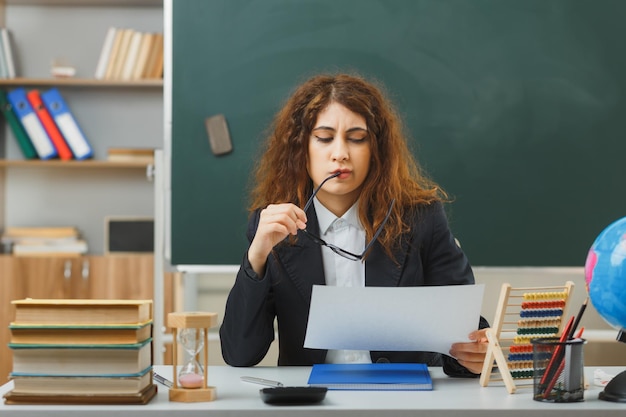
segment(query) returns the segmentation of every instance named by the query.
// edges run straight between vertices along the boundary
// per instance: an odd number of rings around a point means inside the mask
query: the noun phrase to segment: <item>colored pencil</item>
[[[589,299],[589,297],[587,297],[581,306],[574,322],[569,332],[568,337],[570,339],[572,339],[575,332],[579,324],[587,306]]]
[[[562,350],[562,343],[566,341],[574,321],[574,316],[572,316],[567,323],[560,338],[559,343],[556,347],[546,368],[541,380],[540,384],[543,386],[550,381],[553,375],[553,370],[557,365],[561,356]]]

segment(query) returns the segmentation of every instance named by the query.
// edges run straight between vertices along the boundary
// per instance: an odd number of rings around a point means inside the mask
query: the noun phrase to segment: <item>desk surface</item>
[[[597,398],[601,388],[593,385],[593,368],[586,368],[586,374],[591,386],[585,393],[585,402],[564,404],[543,403],[532,400],[532,388],[519,388],[515,394],[508,394],[503,385],[480,386],[478,379],[459,379],[446,377],[441,368],[435,367],[430,370],[434,385],[434,391],[329,391],[323,403],[311,406],[272,406],[264,404],[259,395],[261,386],[240,381],[240,376],[247,375],[282,381],[286,385],[306,385],[310,367],[258,367],[250,368],[208,367],[209,383],[217,388],[217,398],[214,402],[198,403],[176,403],[168,401],[168,389],[158,384],[159,393],[148,405],[120,405],[98,406],[66,405],[58,406],[0,405],[0,417],[20,416],[79,416],[83,417],[108,416],[120,413],[124,416],[172,417],[172,415],[189,417],[222,416],[294,416],[299,417],[318,416],[415,416],[418,409],[420,416],[460,416],[464,417],[501,416],[527,417],[531,415],[552,416],[587,416],[594,412],[601,412],[602,416],[624,416],[626,404],[601,401]],[[171,378],[171,367],[157,365],[154,370],[166,377]],[[615,374],[626,369],[622,367],[603,367],[608,373]],[[10,382],[0,387],[0,396],[13,388]]]

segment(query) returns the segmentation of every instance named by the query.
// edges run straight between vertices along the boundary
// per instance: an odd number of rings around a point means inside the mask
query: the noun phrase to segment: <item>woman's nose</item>
[[[333,160],[337,160],[341,161],[349,159],[349,153],[347,144],[344,138],[337,137],[333,143],[332,156],[331,154]]]

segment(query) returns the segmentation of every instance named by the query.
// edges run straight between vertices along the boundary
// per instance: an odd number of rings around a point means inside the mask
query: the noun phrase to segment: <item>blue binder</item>
[[[368,364],[350,363],[348,364],[314,364],[309,377],[308,384],[312,386],[324,386],[331,390],[433,390],[433,385],[427,365],[423,363],[372,363]]]
[[[31,141],[36,151],[39,158],[43,160],[53,158],[57,156],[57,151],[27,98],[26,91],[24,88],[18,88],[7,93],[7,98],[11,105],[15,114],[20,121]]]
[[[75,159],[80,160],[93,157],[93,150],[89,142],[79,126],[59,91],[55,87],[41,94],[42,101],[57,125],[63,136],[71,149]]]

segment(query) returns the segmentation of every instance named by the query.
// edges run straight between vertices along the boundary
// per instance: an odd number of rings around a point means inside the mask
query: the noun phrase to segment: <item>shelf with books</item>
[[[116,79],[96,79],[95,73],[105,34],[111,26],[129,28],[142,32],[159,33],[163,32],[163,0],[0,0],[0,26],[11,30],[18,78],[0,79],[0,92],[4,95],[21,88],[27,93],[39,90],[42,98],[52,90],[57,90],[65,100],[78,126],[94,152],[82,160],[41,159],[38,155],[24,156],[21,139],[5,115],[0,115],[0,231],[13,226],[50,226],[72,224],[79,228],[90,250],[81,256],[16,256],[6,253],[0,254],[0,283],[0,333],[0,379],[5,378],[11,360],[6,348],[6,320],[13,314],[5,308],[6,302],[19,297],[105,298],[154,297],[154,259],[152,254],[112,255],[104,254],[106,232],[103,226],[108,215],[154,217],[154,187],[150,180],[154,165],[148,160],[109,160],[109,149],[157,149],[162,147],[163,129],[163,79],[155,76],[128,80]],[[76,68],[74,77],[51,77],[51,62]],[[50,106],[43,101],[54,121],[58,121]]]
[[[73,221],[82,229],[94,253],[101,253],[104,240],[103,220],[109,215],[153,216],[152,162],[146,159],[108,160],[108,148],[162,148],[163,79],[157,77],[126,80],[118,79],[95,79],[95,72],[105,35],[110,26],[129,28],[145,33],[161,33],[163,29],[163,0],[27,0],[22,1],[0,1],[0,24],[11,30],[19,78],[0,79],[0,91],[6,94],[22,88],[28,94],[38,89],[42,98],[52,90],[59,92],[92,150],[92,154],[65,160],[54,157],[44,160],[38,155],[26,155],[23,150],[23,142],[7,118],[0,114],[0,230],[8,226],[23,225],[57,224],[67,220],[70,211],[75,213]],[[56,59],[76,68],[76,77],[50,77],[50,63]],[[48,198],[45,213],[36,202],[45,194]],[[26,30],[27,25],[45,28],[46,36],[38,36],[42,31]],[[58,123],[48,104],[44,101],[45,106]]]

